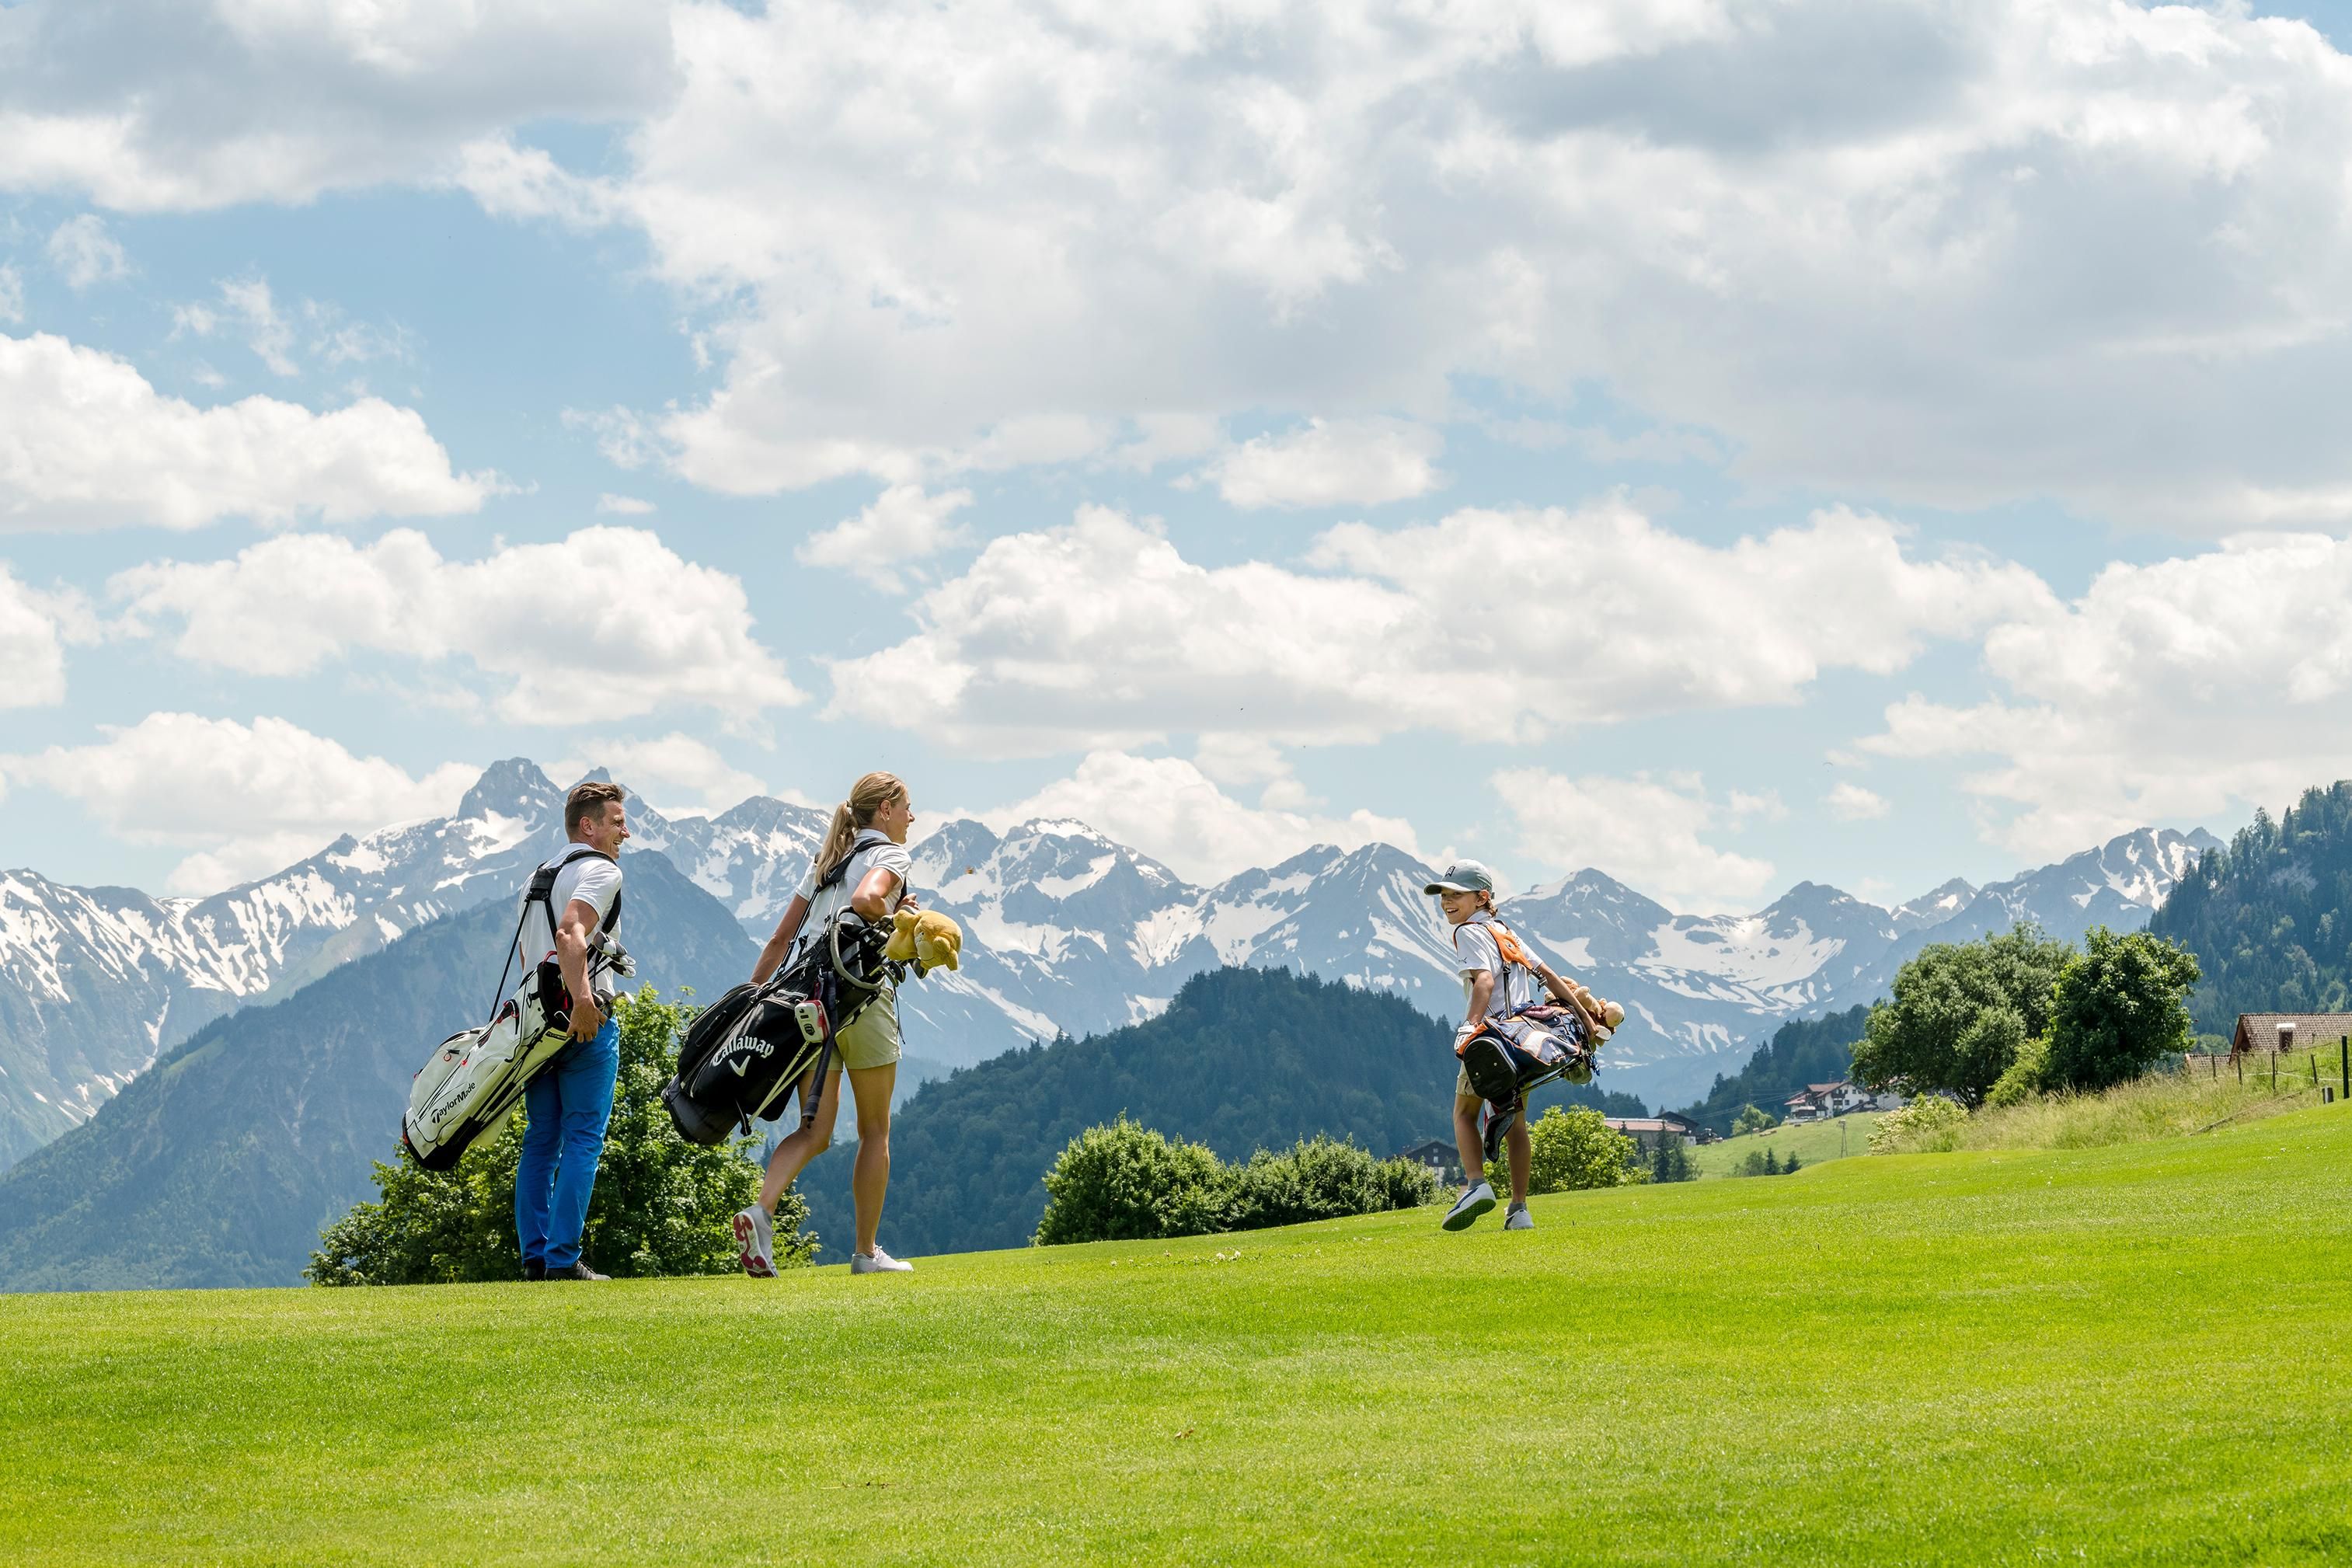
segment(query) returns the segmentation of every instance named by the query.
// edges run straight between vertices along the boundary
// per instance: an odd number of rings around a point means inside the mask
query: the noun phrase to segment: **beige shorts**
[[[864,1069],[889,1066],[900,1060],[901,1048],[894,991],[886,987],[850,1025],[837,1032],[836,1053],[840,1065],[851,1069]]]

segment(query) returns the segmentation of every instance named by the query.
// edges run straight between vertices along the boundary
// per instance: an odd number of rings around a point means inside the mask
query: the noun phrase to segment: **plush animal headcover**
[[[893,932],[885,955],[900,963],[913,963],[919,973],[941,967],[952,971],[960,968],[961,928],[950,917],[933,911],[917,911],[901,907],[896,913]]]

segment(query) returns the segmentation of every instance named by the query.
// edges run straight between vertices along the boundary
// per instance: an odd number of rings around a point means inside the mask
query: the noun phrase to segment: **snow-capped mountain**
[[[26,870],[0,875],[0,1169],[83,1118],[158,1054],[223,1012],[299,984],[427,921],[509,892],[559,841],[562,793],[535,765],[517,759],[489,767],[453,816],[344,838],[277,876],[204,900],[158,900],[124,889],[68,889]],[[1097,1032],[1153,1016],[1190,975],[1221,964],[1282,966],[1397,993],[1438,1016],[1461,1005],[1451,942],[1417,861],[1385,844],[1345,853],[1325,847],[1205,888],[1075,821],[1034,821],[1002,834],[966,819],[947,823],[914,847],[916,892],[965,926],[963,968],[908,987],[900,999],[909,1053],[952,1065],[972,1064],[1028,1041]],[[1928,942],[1969,940],[2026,917],[2071,940],[2095,922],[2137,929],[2211,837],[2145,830],[1982,890],[1955,880],[1891,911],[1809,882],[1752,915],[1681,916],[1592,869],[1505,900],[1503,916],[1563,969],[1628,1007],[1629,1019],[1605,1058],[1608,1085],[1678,1104],[1795,1015],[1813,1014],[1881,995],[1895,967]],[[661,852],[761,940],[789,900],[825,829],[825,812],[757,797],[716,816],[670,818],[635,804],[633,848]]]
[[[1929,943],[1963,942],[2008,930],[2022,920],[2039,925],[2048,936],[2079,943],[2087,931],[2101,924],[2119,932],[2140,929],[2199,855],[2221,846],[2220,840],[2200,827],[2185,834],[2173,830],[2142,829],[2118,837],[2098,847],[1974,891],[1941,921],[1904,926],[1895,941],[1873,957],[1831,1000],[1840,1008],[1884,995],[1897,969]],[[1969,885],[1955,880],[1902,909],[1954,901]]]
[[[451,817],[393,826],[361,837],[346,837],[275,876],[205,899],[156,899],[125,889],[70,889],[23,869],[0,875],[0,1169],[90,1115],[121,1083],[204,1024],[263,994],[294,988],[427,921],[507,892],[560,837],[561,795],[535,766],[518,760],[488,768]]]

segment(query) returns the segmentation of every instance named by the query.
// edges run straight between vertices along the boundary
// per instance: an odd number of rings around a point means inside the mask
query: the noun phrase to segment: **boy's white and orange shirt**
[[[1474,995],[1475,980],[1481,973],[1492,973],[1496,979],[1486,1010],[1488,1017],[1498,1017],[1544,1000],[1540,983],[1530,968],[1507,957],[1505,945],[1517,949],[1517,943],[1483,909],[1453,929],[1458,968],[1465,988],[1465,1007]]]

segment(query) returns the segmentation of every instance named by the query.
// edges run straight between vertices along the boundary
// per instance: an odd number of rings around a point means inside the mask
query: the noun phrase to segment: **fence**
[[[2226,1053],[2239,1083],[2247,1085],[2251,1070],[2253,1087],[2268,1087],[2273,1094],[2315,1093],[2324,1103],[2341,1099],[2352,1102],[2352,1036],[2342,1036],[2332,1053],[2318,1046],[2284,1053],[2274,1048],[2260,1053],[2252,1051]],[[2224,1057],[2221,1052],[2204,1056],[2208,1073],[2217,1082]],[[2194,1074],[2198,1057],[2193,1054],[2183,1058],[2182,1072]]]

